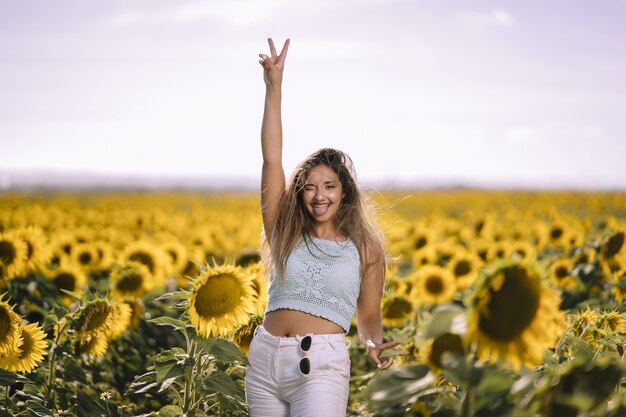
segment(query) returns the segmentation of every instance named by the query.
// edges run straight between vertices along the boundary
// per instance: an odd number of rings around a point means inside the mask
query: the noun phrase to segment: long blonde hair
[[[321,165],[331,168],[339,178],[344,194],[333,222],[338,231],[351,239],[359,250],[361,262],[361,276],[366,276],[367,271],[376,263],[383,262],[383,272],[385,261],[384,236],[381,229],[373,218],[373,207],[356,185],[356,174],[352,161],[348,155],[338,150],[330,148],[323,148],[312,154],[296,167],[282,196],[275,224],[271,226],[272,231],[271,240],[267,241],[265,234],[262,234],[262,258],[268,267],[268,272],[273,270],[277,272],[281,282],[284,282],[284,275],[287,259],[300,237],[308,238],[314,230],[315,222],[304,206],[302,194],[311,169]]]

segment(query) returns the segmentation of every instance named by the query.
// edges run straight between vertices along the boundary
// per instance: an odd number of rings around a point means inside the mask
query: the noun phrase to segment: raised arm
[[[278,56],[271,37],[268,41],[271,55],[259,54],[261,59],[259,61],[264,70],[264,79],[266,87],[264,110],[261,133],[261,143],[263,159],[261,183],[261,206],[264,229],[268,242],[271,241],[271,236],[278,212],[280,201],[285,190],[285,177],[282,162],[282,128],[281,113],[282,79],[285,60],[289,44],[289,39],[287,39],[280,54]]]

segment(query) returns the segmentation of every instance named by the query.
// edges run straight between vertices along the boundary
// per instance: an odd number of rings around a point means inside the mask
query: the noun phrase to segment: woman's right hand
[[[285,60],[287,53],[290,40],[286,40],[281,53],[277,55],[274,43],[270,37],[268,41],[270,49],[270,56],[263,54],[259,54],[260,59],[259,62],[262,66],[264,70],[264,80],[267,86],[279,87],[281,86]]]

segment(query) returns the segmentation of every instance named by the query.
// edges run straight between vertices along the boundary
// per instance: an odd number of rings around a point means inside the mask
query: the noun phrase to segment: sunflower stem
[[[183,414],[186,414],[189,410],[192,400],[193,391],[192,387],[193,383],[193,367],[190,371],[185,374],[185,385],[183,399],[184,399],[183,406]],[[196,345],[190,340],[188,351],[187,351],[190,358],[195,358],[195,349]]]
[[[466,391],[461,404],[460,417],[471,417],[471,398],[473,394],[474,390],[473,381],[476,359],[476,347],[477,346],[473,345],[469,357],[469,362],[470,366],[468,375],[467,376],[466,387]]]
[[[45,387],[44,391],[46,394],[48,404],[54,404],[54,392],[52,388],[55,377],[56,365],[56,352],[61,337],[64,331],[68,324],[66,320],[60,328],[50,349],[49,360],[49,372],[47,381]]]

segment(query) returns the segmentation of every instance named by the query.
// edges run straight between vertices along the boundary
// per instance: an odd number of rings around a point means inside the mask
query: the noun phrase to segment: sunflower
[[[432,304],[440,304],[452,300],[457,290],[454,277],[448,269],[435,265],[425,265],[412,275],[414,282],[411,292],[411,298],[417,305]]]
[[[170,238],[164,243],[160,245],[161,250],[167,255],[168,263],[168,271],[173,275],[181,273],[184,269],[186,265],[188,256],[187,252],[187,248],[179,241],[174,238]]]
[[[141,263],[145,265],[152,275],[153,287],[156,288],[163,286],[165,283],[165,273],[168,263],[166,255],[162,252],[160,248],[153,244],[147,241],[138,240],[130,243],[124,248],[119,258],[119,263],[122,264],[127,261],[133,261]]]
[[[478,277],[479,270],[482,264],[482,262],[478,255],[468,252],[458,252],[450,261],[447,266],[447,267],[451,272],[454,277],[456,285],[459,290],[463,290],[472,286]]]
[[[248,322],[240,326],[234,331],[233,336],[233,341],[239,348],[243,352],[247,355],[249,351],[250,344],[252,340],[254,332],[259,325],[263,322],[263,315],[255,314],[250,316]]]
[[[501,261],[509,259],[511,254],[512,248],[512,242],[505,240],[492,243],[488,250],[488,256],[487,254],[488,261],[500,260]]]
[[[48,242],[47,238],[42,229],[36,226],[29,226],[16,231],[17,235],[23,240],[27,248],[27,253],[25,261],[28,269],[31,270],[43,270],[49,263],[52,257],[52,249]]]
[[[53,235],[51,245],[53,249],[53,252],[59,256],[63,255],[70,256],[74,247],[78,243],[76,236],[72,233],[68,232],[64,232]]]
[[[560,296],[552,290],[541,286],[539,274],[530,267],[514,262],[507,262],[499,265],[485,275],[473,295],[468,322],[467,339],[469,343],[475,343],[478,356],[481,360],[492,362],[501,361],[511,364],[515,370],[522,365],[532,366],[541,362],[544,349],[552,347],[565,328],[565,315],[559,310]]]
[[[21,319],[19,315],[14,312],[12,307],[1,296],[0,301],[0,354],[9,355],[16,355],[23,341],[20,336],[21,330]]]
[[[28,250],[26,244],[16,232],[4,232],[0,234],[0,279],[10,280],[21,274],[25,271]]]
[[[214,336],[218,337],[227,335],[239,326],[247,322],[249,314],[256,313],[255,293],[252,282],[252,276],[243,272],[240,267],[229,265],[221,265],[215,266],[205,265],[204,271],[194,280],[192,289],[188,294],[189,301],[187,311],[190,321],[200,336],[207,338]]]
[[[620,230],[609,234],[603,241],[601,245],[601,253],[604,258],[612,258],[623,250],[625,245],[624,246],[625,235],[624,231]]]
[[[93,269],[102,270],[106,270],[110,268],[113,264],[114,258],[113,253],[113,249],[112,245],[108,242],[102,240],[98,240],[91,243],[95,249],[97,253],[98,258],[98,262]]]
[[[75,245],[70,256],[73,261],[87,271],[93,270],[100,263],[100,258],[97,247],[90,243],[80,243]]]
[[[74,324],[78,339],[82,341],[87,341],[93,338],[103,338],[107,339],[110,332],[114,326],[115,314],[115,307],[105,300],[98,299],[89,302],[80,309],[77,313],[77,317]]]
[[[568,236],[571,232],[571,228],[564,221],[559,219],[554,219],[550,224],[547,231],[547,237],[548,243],[555,247],[565,248],[569,246]]]
[[[128,261],[123,264],[115,264],[111,270],[110,279],[111,297],[118,299],[135,299],[142,298],[152,287],[152,276],[145,265],[137,262]]]
[[[607,312],[602,312],[598,318],[598,327],[603,329],[607,332],[615,334],[626,334],[626,318],[625,314],[617,311],[605,311]]]
[[[409,250],[413,251],[422,249],[428,246],[436,241],[436,234],[433,229],[421,223],[415,223],[412,227],[412,231],[409,237],[410,246]]]
[[[59,289],[61,301],[63,304],[68,305],[72,303],[73,299],[60,291],[64,290],[80,294],[82,293],[87,284],[87,278],[86,274],[80,266],[65,258],[56,269],[46,271],[47,276],[57,287]]]
[[[438,256],[434,246],[428,246],[417,250],[412,253],[411,258],[411,263],[414,269],[418,269],[423,266],[429,264],[433,265],[437,263]]]
[[[447,332],[440,335],[435,338],[428,344],[423,352],[422,360],[430,365],[433,369],[440,369],[443,367],[442,360],[443,353],[450,353],[463,356],[465,354],[465,350],[463,340],[459,335]]]
[[[571,323],[570,326],[574,334],[584,340],[591,342],[594,338],[596,328],[595,328],[600,316],[597,311],[587,307],[586,309],[574,314],[572,314],[568,317]]]
[[[414,306],[405,296],[397,295],[396,296],[384,297],[382,304],[382,320],[384,325],[388,327],[395,327],[402,326],[406,320],[412,317],[414,313]]]
[[[552,263],[550,267],[550,278],[552,283],[557,287],[569,290],[575,289],[577,287],[577,283],[572,274],[572,264],[570,260],[566,258],[562,258]]]
[[[510,250],[509,255],[512,260],[517,261],[524,262],[528,262],[536,257],[536,251],[532,244],[526,241],[513,241],[510,245]]]
[[[24,326],[20,325],[21,329],[21,337],[23,341],[19,351],[16,355],[8,354],[0,354],[0,367],[11,372],[29,373],[42,361],[48,344],[45,339],[46,335],[41,328],[37,326],[37,323],[32,323]]]

